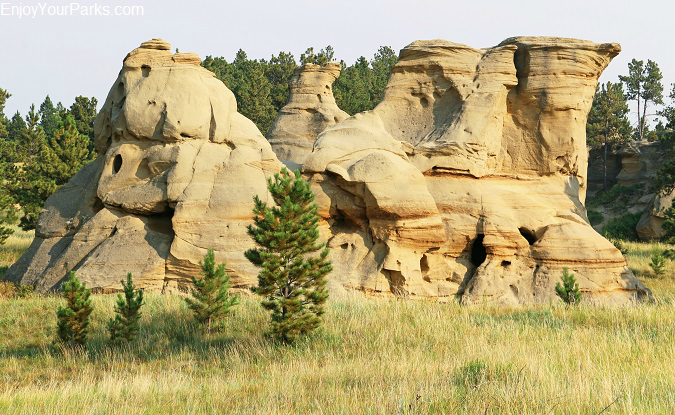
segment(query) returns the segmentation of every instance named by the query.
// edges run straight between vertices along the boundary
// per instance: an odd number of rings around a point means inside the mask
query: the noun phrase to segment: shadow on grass
[[[219,352],[232,346],[235,342],[246,340],[234,333],[228,333],[227,326],[233,325],[226,322],[223,330],[215,330],[208,334],[203,331],[201,327],[187,316],[176,313],[161,313],[142,320],[141,327],[136,339],[131,343],[124,345],[110,345],[109,336],[104,322],[96,321],[90,325],[90,335],[84,348],[66,346],[55,341],[50,343],[24,345],[10,349],[0,350],[0,358],[36,358],[49,354],[55,357],[65,352],[73,351],[86,354],[86,358],[95,363],[108,361],[114,356],[141,362],[148,362],[165,359],[168,357],[187,353],[194,359],[205,360],[213,356],[215,352]]]

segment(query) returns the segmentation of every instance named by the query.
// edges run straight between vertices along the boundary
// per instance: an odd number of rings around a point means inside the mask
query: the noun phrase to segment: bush
[[[588,218],[591,225],[596,225],[600,224],[604,221],[604,217],[603,214],[597,211],[593,210],[588,210],[587,213]]]
[[[0,298],[10,299],[11,298],[26,298],[31,296],[34,292],[34,286],[30,285],[20,285],[13,282],[7,281],[0,281]]]
[[[654,250],[652,254],[651,259],[649,265],[652,269],[654,277],[659,278],[665,274],[666,260],[665,255],[657,250]]]
[[[590,208],[606,206],[615,211],[616,211],[636,197],[644,188],[644,184],[638,183],[628,186],[620,185],[618,184],[607,190],[599,192],[591,199],[587,203],[587,207]]]
[[[116,314],[115,318],[110,320],[108,324],[108,328],[111,338],[112,343],[132,342],[139,330],[141,313],[140,308],[144,303],[142,290],[136,290],[132,282],[132,274],[128,272],[126,282],[122,279],[121,283],[123,287],[124,295],[118,294],[117,298],[117,302],[114,309]]]
[[[91,291],[86,288],[85,284],[80,282],[74,271],[69,272],[68,280],[63,284],[62,291],[62,295],[66,300],[66,306],[57,308],[57,331],[58,339],[67,344],[84,346],[87,338],[90,314],[93,310],[90,297]]]
[[[608,239],[612,239],[634,241],[638,241],[638,235],[636,229],[637,225],[642,214],[640,213],[628,213],[616,218],[610,219],[604,227],[601,233]]]
[[[237,294],[232,296],[229,293],[230,286],[229,281],[230,277],[225,273],[225,265],[223,262],[216,267],[214,249],[209,249],[200,265],[202,269],[202,278],[198,279],[193,276],[191,277],[194,287],[191,291],[192,298],[186,298],[186,302],[188,306],[193,312],[197,321],[206,327],[206,331],[210,332],[214,324],[218,324],[224,315],[228,313],[232,307],[239,303]]]
[[[578,304],[581,299],[581,292],[579,291],[579,287],[573,274],[569,273],[568,267],[563,268],[563,274],[561,278],[562,284],[558,282],[555,287],[556,295],[562,299],[567,305],[571,305]]]

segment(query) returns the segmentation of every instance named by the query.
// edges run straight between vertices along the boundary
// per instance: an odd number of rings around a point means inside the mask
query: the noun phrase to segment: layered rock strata
[[[118,281],[130,270],[141,287],[161,290],[184,289],[188,276],[198,273],[197,263],[209,247],[215,248],[217,261],[226,261],[235,287],[254,285],[257,272],[242,256],[252,243],[245,230],[251,220],[254,194],[267,199],[266,178],[278,171],[282,162],[301,165],[318,198],[322,236],[327,239],[335,271],[330,275],[332,295],[346,290],[415,297],[459,298],[464,303],[526,304],[555,301],[554,288],[565,266],[573,271],[588,302],[625,304],[649,296],[649,291],[634,278],[620,252],[590,227],[583,204],[586,188],[585,121],[600,73],[620,50],[617,44],[599,44],[571,39],[521,37],[508,39],[492,49],[479,49],[440,40],[414,42],[402,50],[380,103],[375,109],[347,118],[335,105],[329,88],[338,71],[336,67],[306,67],[296,72],[290,100],[276,122],[269,144],[250,121],[237,113],[233,94],[200,65],[194,54],[170,54],[168,43],[155,39],[130,53],[95,123],[98,158],[49,199],[40,218],[35,242],[8,274],[16,281],[36,284],[41,292],[57,288],[69,270],[74,270],[92,287],[105,291],[119,289]]]

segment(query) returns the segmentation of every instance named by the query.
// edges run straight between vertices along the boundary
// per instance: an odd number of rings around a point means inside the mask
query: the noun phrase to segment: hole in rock
[[[423,255],[420,261],[420,267],[422,274],[426,274],[430,271],[430,267],[428,261],[428,259],[426,255]]]
[[[537,238],[535,234],[532,230],[522,227],[518,229],[521,235],[528,241],[529,245],[533,245],[537,240]]]
[[[486,260],[487,256],[487,252],[485,247],[483,244],[484,234],[479,234],[474,240],[471,247],[471,254],[470,259],[472,264],[477,268]]]
[[[123,160],[121,155],[119,154],[118,154],[114,157],[113,162],[113,174],[115,174],[119,172],[122,166]]]
[[[340,248],[343,249],[348,249],[349,245],[349,243],[344,243],[340,245]]]
[[[503,267],[507,267],[511,265],[511,262],[506,260],[505,260],[501,262],[501,266]]]
[[[427,98],[425,97],[424,97],[420,99],[421,106],[425,108],[429,106],[429,102]]]
[[[151,70],[151,68],[147,65],[142,65],[141,69],[142,71],[142,76],[144,77],[148,77]]]

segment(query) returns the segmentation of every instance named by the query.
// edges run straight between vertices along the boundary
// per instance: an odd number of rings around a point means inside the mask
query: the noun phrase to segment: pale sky
[[[558,1],[532,0],[513,1],[477,0],[453,1],[416,0],[361,1],[287,0],[270,1],[248,0],[210,2],[197,0],[101,0],[97,2],[84,0],[0,0],[0,37],[2,44],[0,66],[0,86],[12,94],[5,112],[10,116],[18,109],[24,115],[31,103],[39,104],[47,94],[68,107],[77,95],[94,96],[102,103],[115,79],[126,54],[146,40],[159,36],[184,52],[197,52],[202,58],[208,55],[223,56],[231,61],[238,49],[243,48],[251,58],[267,58],[281,50],[293,52],[296,58],[310,45],[317,49],[331,44],[336,52],[336,58],[351,63],[362,54],[369,59],[380,45],[389,45],[397,51],[414,40],[440,38],[481,48],[496,45],[505,38],[518,35],[544,35],[581,38],[598,42],[619,42],[624,50],[609,66],[601,80],[617,81],[619,74],[627,74],[627,64],[631,58],[656,60],[663,72],[666,96],[675,78],[675,1],[663,0]],[[49,16],[49,7],[68,4],[108,6],[112,15],[116,6],[143,6],[143,16],[79,16]],[[38,9],[36,17],[11,15],[15,10],[12,6],[32,6]]]

